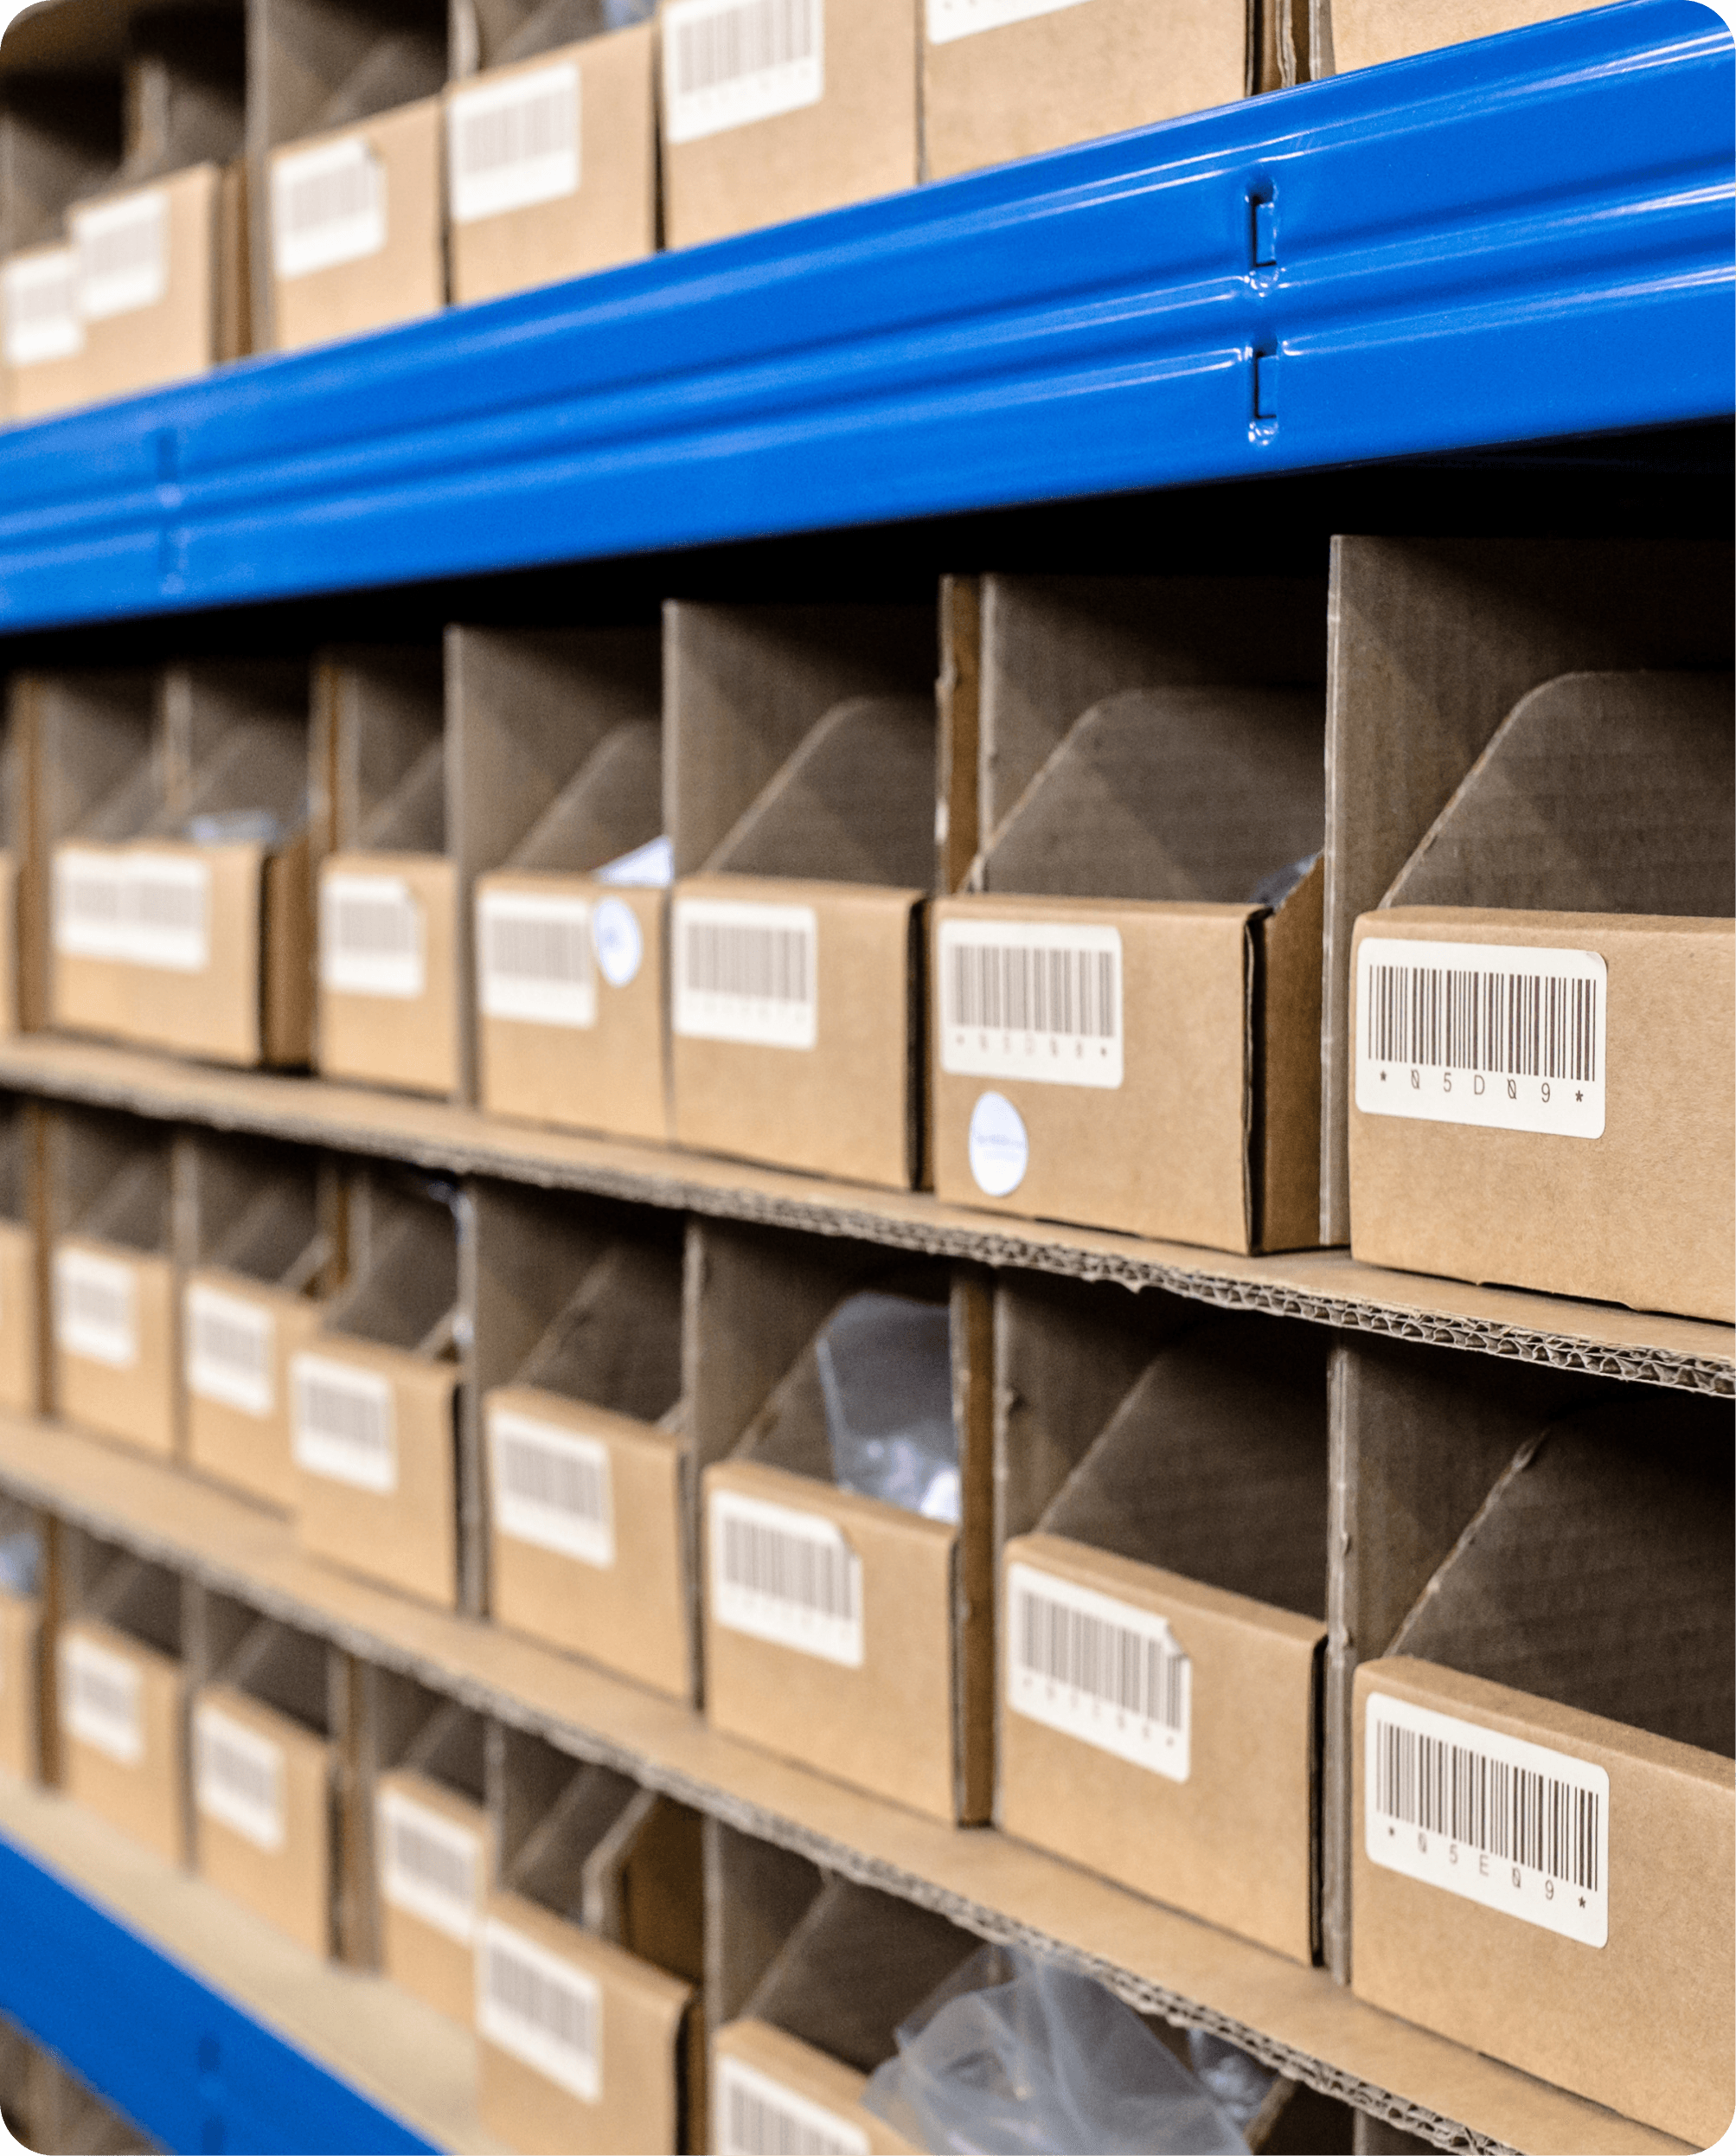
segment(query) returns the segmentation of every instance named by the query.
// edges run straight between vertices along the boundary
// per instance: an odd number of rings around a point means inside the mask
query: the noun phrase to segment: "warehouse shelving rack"
[[[1623,469],[1668,465],[1671,428],[1726,428],[1733,417],[1733,46],[1720,21],[1690,0],[1628,3],[307,354],[247,363],[195,383],[0,436],[0,667],[99,622],[135,638],[233,609],[798,535],[1403,460],[1597,459],[1613,435]],[[0,1490],[558,1745],[994,1937],[1038,1940],[1094,1971],[1134,2003],[1224,2033],[1289,2072],[1445,2148],[1492,2150],[1521,2082],[1543,2146],[1589,2151],[1677,2145],[1367,2008],[1322,1971],[1300,1968],[998,1837],[948,1830],[713,1733],[691,1713],[533,1643],[413,1605],[299,1557],[286,1527],[226,1492],[61,1429],[0,1419]],[[0,1957],[0,2005],[155,2135],[178,2147],[482,2148],[464,2041],[382,1986],[306,1959],[227,1904],[36,1792],[0,1792],[0,1914],[18,1951]],[[1736,1394],[1730,1330],[1516,1293],[1470,1301],[1451,1284],[1376,1272],[1336,1251],[1246,1260],[1040,1225],[696,1157],[503,1126],[469,1110],[301,1079],[215,1074],[129,1051],[29,1036],[0,1047],[0,1087],[474,1174],[1140,1287],[1652,1384]],[[1403,2098],[1370,2062],[1406,2046]]]

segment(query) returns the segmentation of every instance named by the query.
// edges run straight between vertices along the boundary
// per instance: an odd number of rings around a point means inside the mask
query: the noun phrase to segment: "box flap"
[[[676,1251],[622,1242],[609,1248],[584,1274],[578,1286],[516,1374],[514,1383],[586,1402],[646,1424],[657,1422],[681,1397],[681,1259]]]

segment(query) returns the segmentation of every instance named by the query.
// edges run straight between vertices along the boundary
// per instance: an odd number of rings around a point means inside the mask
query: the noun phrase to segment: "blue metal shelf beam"
[[[954,511],[1728,416],[1733,407],[1733,126],[1736,80],[1729,31],[1694,0],[1629,3],[478,307],[324,350],[251,362],[183,387],[0,436],[0,632]]]

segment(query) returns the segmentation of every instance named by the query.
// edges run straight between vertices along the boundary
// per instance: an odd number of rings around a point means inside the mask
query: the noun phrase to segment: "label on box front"
[[[715,2108],[720,2156],[868,2156],[869,2144],[866,2133],[830,2109],[791,2090],[762,2071],[728,2054],[716,2057]]]
[[[1598,953],[1551,948],[1387,939],[1369,935],[1359,945],[1356,979],[1356,1107],[1361,1113],[1538,1133],[1598,1139],[1605,1131],[1607,967]]]
[[[53,945],[57,954],[115,962],[125,957],[125,910],[124,856],[89,848],[67,847],[57,850],[53,857]]]
[[[274,273],[285,282],[380,253],[388,242],[386,181],[382,166],[364,138],[352,138],[275,158],[271,171]]]
[[[589,903],[581,898],[492,889],[477,896],[477,939],[480,1007],[485,1017],[577,1029],[591,1028],[596,1023],[596,989],[592,966]]]
[[[579,67],[570,61],[450,93],[446,113],[452,218],[460,225],[575,195],[580,185],[580,95]]]
[[[1605,1770],[1549,1748],[1504,1735],[1459,1718],[1370,1691],[1366,1700],[1364,1791],[1365,1848],[1370,1862],[1592,1947],[1603,1947],[1608,1938],[1609,1778]]]
[[[1116,1089],[1123,1083],[1122,943],[1118,931],[1107,925],[983,920],[948,919],[939,924],[938,946],[941,1068],[948,1074]]]
[[[138,1354],[135,1273],[130,1263],[80,1249],[60,1248],[54,1256],[54,1310],[55,1345],[67,1353],[115,1369],[130,1369],[137,1364]]]
[[[276,1852],[284,1843],[284,1756],[281,1746],[213,1705],[200,1704],[194,1716],[195,1802],[201,1813],[224,1825],[263,1851]]]
[[[169,227],[167,198],[158,189],[73,210],[70,221],[77,266],[79,310],[86,322],[101,320],[159,305],[167,293]]]
[[[323,986],[338,992],[407,999],[420,998],[426,984],[422,908],[402,877],[339,872],[323,876],[320,883],[320,977]]]
[[[493,1408],[488,1416],[493,1467],[494,1520],[500,1533],[599,1568],[612,1568],[615,1560],[610,1461],[607,1447],[596,1438],[581,1435],[507,1409]]]
[[[0,292],[3,292],[5,362],[10,366],[22,368],[77,356],[84,349],[85,336],[77,305],[77,276],[73,250],[65,247],[10,260],[0,273]]]
[[[678,896],[673,908],[676,969],[673,1030],[682,1036],[797,1049],[813,1049],[817,1039],[817,921],[811,907]]]
[[[823,95],[823,0],[673,0],[662,12],[666,140],[676,144],[816,104]]]
[[[381,1844],[381,1890],[388,1903],[425,1922],[460,1945],[470,1946],[475,1935],[480,1877],[479,1837],[430,1807],[392,1787],[381,1792],[376,1807]]]
[[[382,1495],[396,1488],[395,1421],[394,1396],[390,1381],[376,1373],[311,1354],[300,1354],[291,1364],[293,1453],[297,1464],[311,1473]]]
[[[862,1667],[863,1659],[862,1562],[836,1525],[823,1516],[718,1488],[710,1496],[710,1583],[713,1616],[724,1627],[849,1667]]]
[[[1163,1618],[1118,1599],[1017,1562],[1009,1567],[1007,1704],[1015,1712],[1180,1783],[1190,1774],[1191,1664]]]
[[[1083,0],[926,0],[927,42],[940,44],[1083,3]]]
[[[274,1409],[275,1320],[270,1311],[244,1298],[196,1281],[186,1289],[186,1381],[190,1393],[259,1419],[269,1416]]]
[[[60,1646],[61,1710],[68,1735],[125,1767],[138,1764],[144,1753],[140,1672],[133,1662],[75,1633],[63,1637]]]
[[[204,972],[209,963],[209,869],[207,863],[195,857],[165,853],[131,852],[124,857],[125,957],[133,963],[155,969],[189,972]]]
[[[477,2033],[586,2102],[598,2102],[601,2096],[601,1992],[595,1980],[497,1918],[490,1918],[484,1923],[477,1960]]]

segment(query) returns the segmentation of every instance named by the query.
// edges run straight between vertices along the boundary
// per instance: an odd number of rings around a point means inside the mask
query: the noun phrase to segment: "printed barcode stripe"
[[[591,1459],[557,1451],[512,1434],[502,1440],[501,1458],[503,1479],[509,1495],[552,1508],[600,1526],[611,1524],[606,1474]]]
[[[1599,983],[1592,979],[1500,970],[1380,964],[1368,967],[1367,992],[1368,1053],[1372,1062],[1590,1083],[1596,1081]]]
[[[727,2090],[727,2146],[731,2156],[854,2156],[857,2144],[828,2133],[817,2123],[796,2114],[776,2101],[732,2079]]]
[[[475,1900],[474,1866],[467,1852],[427,1832],[401,1811],[390,1813],[391,1863],[441,1894],[468,1906]]]
[[[99,1722],[131,1726],[135,1713],[137,1686],[131,1678],[107,1671],[81,1656],[72,1662],[74,1712]]]
[[[73,313],[75,302],[75,287],[72,258],[67,253],[63,264],[29,276],[13,274],[6,281],[6,310],[9,330],[23,330],[46,322],[57,322]]]
[[[583,985],[590,979],[589,942],[584,917],[567,919],[491,911],[482,915],[486,939],[484,961],[490,974],[542,984]]]
[[[302,1411],[304,1426],[322,1436],[372,1452],[389,1451],[390,1441],[381,1402],[374,1396],[304,1372],[302,1382]]]
[[[412,908],[399,899],[376,899],[343,894],[331,900],[330,914],[335,944],[344,954],[396,958],[417,954],[416,921]]]
[[[589,2066],[594,2064],[596,2030],[593,2000],[577,1983],[564,1983],[541,1967],[519,1955],[496,1930],[489,1936],[486,1951],[486,1992],[490,2002],[516,2019],[531,2024],[561,2049]]]
[[[143,266],[155,267],[160,247],[160,220],[157,204],[147,202],[133,215],[84,225],[80,234],[80,269],[87,280],[127,274]]]
[[[854,1569],[842,1546],[783,1532],[764,1524],[726,1514],[721,1520],[724,1578],[727,1584],[835,1620],[853,1622],[857,1616]]]
[[[1022,1666],[1041,1678],[1085,1693],[1112,1707],[1175,1731],[1183,1726],[1186,1658],[1166,1639],[1150,1637],[1026,1588],[1022,1591],[1015,1639]]]
[[[576,109],[570,83],[563,82],[558,87],[478,111],[459,107],[456,157],[460,179],[474,179],[518,164],[571,152],[576,147]]]
[[[1112,1039],[1118,1030],[1115,959],[1109,950],[1053,948],[1011,944],[992,944],[954,943],[949,953],[945,976],[950,999],[945,1023],[996,1031],[1036,1032],[1079,1039]]]
[[[273,1811],[277,1804],[277,1776],[267,1761],[241,1749],[219,1725],[208,1721],[198,1725],[202,1774],[247,1806]]]
[[[343,163],[331,162],[315,170],[280,172],[276,200],[280,232],[291,240],[343,221],[368,216],[375,209],[375,181],[371,161],[362,156]]]
[[[689,97],[756,74],[812,60],[817,49],[817,0],[746,0],[746,3],[680,22],[676,29],[675,57],[677,95]]]
[[[270,1359],[267,1328],[258,1318],[245,1321],[232,1319],[221,1310],[203,1302],[193,1305],[194,1357],[218,1364],[240,1376],[255,1379],[268,1373]]]
[[[746,998],[793,1005],[807,1005],[814,1000],[810,936],[801,929],[689,920],[682,924],[683,985],[690,992]]]
[[[1378,1719],[1374,1723],[1376,1810],[1380,1815],[1491,1856],[1517,1863],[1593,1893],[1601,1891],[1598,1862],[1601,1797],[1597,1792],[1416,1729]]]
[[[131,1299],[125,1288],[83,1272],[63,1267],[61,1278],[63,1319],[72,1326],[116,1331],[128,1331],[131,1319]]]

